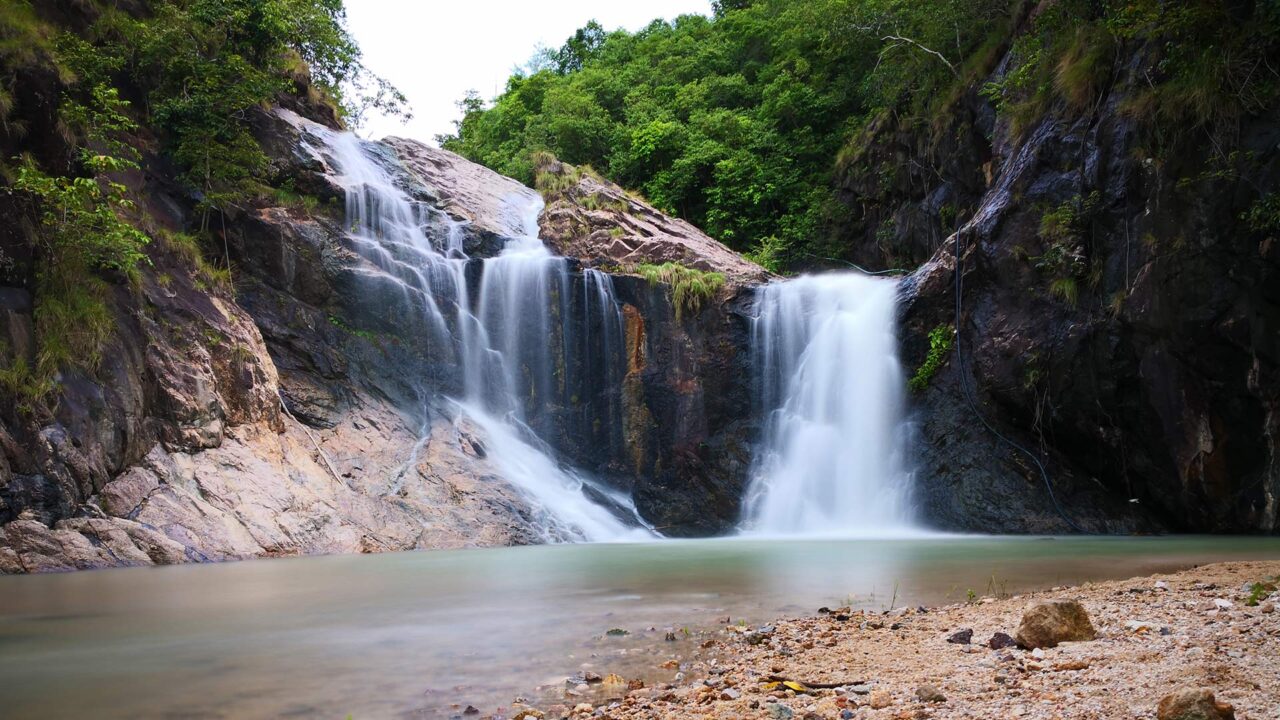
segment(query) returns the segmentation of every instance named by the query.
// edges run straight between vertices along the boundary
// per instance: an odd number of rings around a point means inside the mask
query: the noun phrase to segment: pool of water
[[[448,717],[469,703],[487,712],[585,668],[660,681],[675,672],[658,667],[668,658],[690,654],[698,642],[694,629],[712,626],[726,616],[752,623],[779,615],[812,613],[818,606],[850,603],[872,609],[963,600],[971,588],[977,594],[1011,593],[1083,581],[1121,578],[1231,559],[1280,559],[1280,539],[1201,537],[1129,538],[1010,538],[948,537],[898,540],[780,540],[752,539],[551,546],[267,560],[212,565],[110,570],[57,575],[0,577],[0,713],[9,718],[93,717],[97,718]]]

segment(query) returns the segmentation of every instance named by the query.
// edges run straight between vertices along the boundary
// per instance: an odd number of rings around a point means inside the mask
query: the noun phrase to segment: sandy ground
[[[629,689],[622,678],[607,676],[586,694],[567,686],[560,704],[511,709],[509,718],[723,718],[907,720],[926,719],[1154,719],[1160,698],[1180,687],[1206,687],[1234,707],[1238,720],[1280,720],[1280,592],[1248,607],[1246,584],[1280,579],[1280,562],[1239,562],[1208,565],[1172,574],[1064,588],[1005,598],[989,597],[938,608],[902,608],[884,613],[836,609],[810,617],[778,620],[769,626],[727,626],[711,634],[693,657],[666,665],[676,677],[675,683]],[[1025,609],[1051,598],[1080,600],[1098,633],[1097,639],[1038,651],[987,647],[994,633],[1015,634]],[[948,643],[948,637],[966,628],[973,631],[971,644]],[[770,682],[770,676],[803,682],[799,692]],[[932,700],[919,699],[925,685],[937,690]]]

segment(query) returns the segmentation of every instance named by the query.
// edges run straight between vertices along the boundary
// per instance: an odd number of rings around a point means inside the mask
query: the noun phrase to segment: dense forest
[[[1039,3],[975,0],[916,3],[899,0],[741,0],[714,3],[714,17],[685,16],[631,33],[588,23],[557,49],[541,50],[490,104],[472,92],[459,103],[465,113],[454,134],[439,138],[444,147],[532,185],[537,152],[590,167],[777,271],[852,259],[851,214],[871,240],[894,233],[892,216],[875,212],[876,194],[841,195],[838,185],[845,174],[875,179],[886,190],[899,183],[907,165],[928,163],[969,122],[957,108],[977,96],[1022,132],[1055,104],[1080,117],[1095,112],[1100,99],[1137,53],[1145,87],[1123,110],[1141,126],[1148,149],[1158,160],[1175,153],[1181,140],[1213,143],[1216,166],[1185,169],[1188,174],[1235,172],[1246,161],[1233,145],[1242,118],[1273,106],[1280,88],[1280,6],[1272,2],[1059,1]],[[1273,194],[1256,198],[1244,219],[1257,229],[1280,224],[1280,199]],[[911,136],[926,150],[876,155],[870,146],[891,143],[891,133]],[[947,204],[934,218],[945,234],[971,209]],[[989,79],[1007,53],[1011,64]],[[891,254],[881,263],[911,262]],[[1050,218],[1050,224],[1070,224],[1071,218]]]

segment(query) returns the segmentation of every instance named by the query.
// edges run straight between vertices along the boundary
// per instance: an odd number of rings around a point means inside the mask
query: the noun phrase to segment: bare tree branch
[[[935,56],[944,63],[956,78],[960,79],[960,74],[954,65],[941,53],[935,50],[929,48],[916,41],[909,38],[896,35],[886,35],[881,38],[882,41],[891,41],[910,44],[925,52]]]

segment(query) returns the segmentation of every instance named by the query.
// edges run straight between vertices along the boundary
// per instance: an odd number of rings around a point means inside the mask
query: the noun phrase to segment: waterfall
[[[870,535],[900,533],[910,528],[909,477],[904,470],[902,429],[903,379],[896,351],[895,322],[896,283],[853,273],[832,273],[772,283],[759,289],[751,342],[757,397],[765,418],[763,442],[755,460],[744,510],[744,526],[748,531],[772,534],[817,534]]]
[[[464,224],[429,204],[412,200],[387,168],[398,162],[384,146],[360,140],[350,133],[327,133],[324,137],[346,193],[347,236],[367,266],[357,270],[371,288],[397,296],[399,307],[382,309],[394,314],[409,306],[421,315],[417,323],[434,353],[445,353],[442,376],[422,379],[430,391],[455,393],[454,405],[486,433],[485,454],[506,481],[523,493],[547,541],[601,540],[649,535],[629,498],[558,462],[543,438],[556,422],[546,409],[550,400],[574,397],[567,370],[567,356],[574,351],[569,323],[571,283],[569,260],[553,255],[538,238],[537,220],[542,207],[541,198],[530,190],[504,198],[508,240],[497,258],[468,259],[464,246]],[[589,272],[582,282],[592,296],[586,306],[589,313],[613,314],[600,319],[606,342],[621,343],[621,311],[609,284]],[[468,264],[479,263],[478,284],[470,293]],[[621,355],[619,346],[603,356]]]

